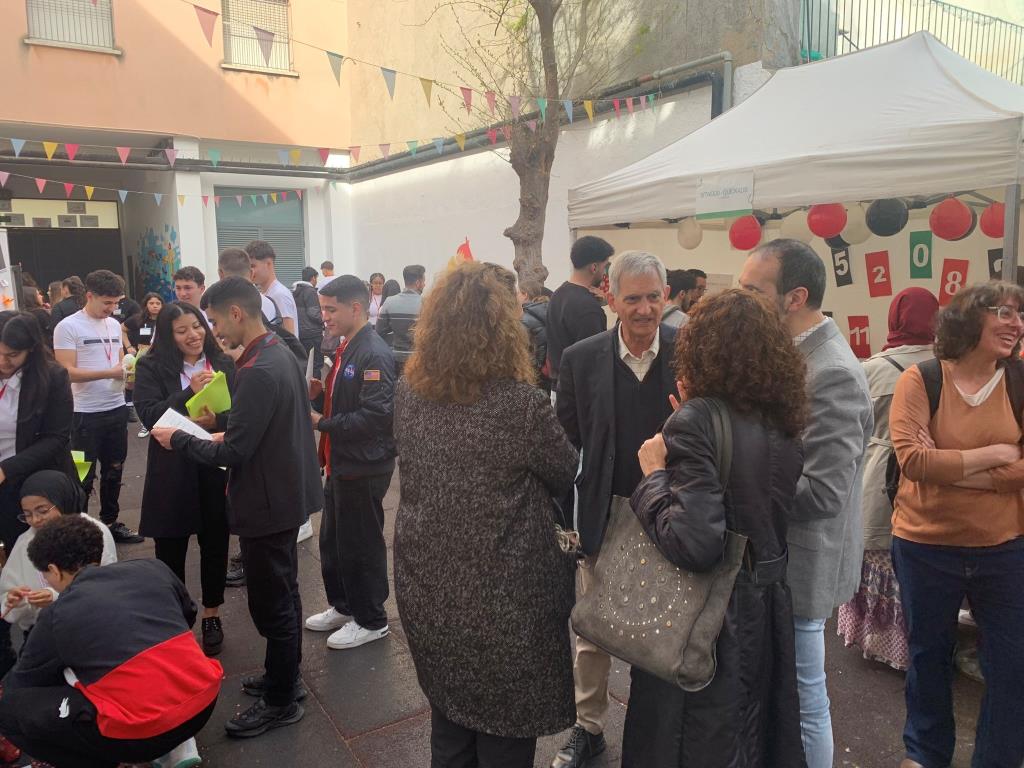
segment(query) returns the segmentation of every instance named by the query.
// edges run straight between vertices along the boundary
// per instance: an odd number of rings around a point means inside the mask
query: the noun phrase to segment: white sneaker
[[[327,644],[330,649],[351,649],[384,638],[389,634],[389,626],[385,625],[383,628],[375,630],[366,629],[353,620],[349,622],[328,638]]]
[[[307,520],[303,525],[299,527],[297,537],[297,543],[300,543],[313,537],[313,530],[311,520]]]
[[[958,619],[958,623],[962,625],[976,627],[977,625],[975,620],[969,609],[960,609]]]
[[[322,632],[333,631],[343,626],[348,622],[349,618],[335,610],[335,608],[331,607],[325,611],[311,616],[305,622],[305,628],[313,631]]]
[[[200,765],[202,761],[198,753],[196,743],[194,738],[190,738],[166,755],[153,762],[154,768],[191,768],[194,766]]]
[[[148,436],[150,434],[149,430],[144,427],[141,427],[138,433],[138,437],[140,438],[144,438]]]

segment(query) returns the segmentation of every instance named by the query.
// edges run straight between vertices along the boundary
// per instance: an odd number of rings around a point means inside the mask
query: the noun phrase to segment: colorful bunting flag
[[[40,194],[42,194],[45,188],[47,181],[43,179],[36,177],[35,181],[37,188]]]
[[[506,142],[511,142],[512,134],[512,130],[511,126],[506,124],[501,127],[504,137]]]
[[[352,164],[358,164],[361,148],[360,146],[349,146],[349,153],[351,160]]]
[[[92,200],[95,189],[93,186],[86,185],[84,188],[85,190],[86,196],[88,200]]]
[[[390,143],[382,143],[378,145],[384,159],[388,159],[390,152]]]
[[[283,166],[289,165],[289,156],[288,151],[280,148],[277,152],[279,160],[279,164]]]
[[[389,95],[392,100],[394,99],[395,88],[396,70],[380,67],[381,73],[385,81]]]
[[[275,205],[278,201],[278,194],[275,192],[269,193],[272,200]]]
[[[583,102],[584,108],[588,116],[590,122],[592,123],[594,119],[594,106],[593,101],[587,100]]]
[[[521,105],[521,97],[517,95],[508,96],[508,101],[513,119],[518,119],[520,115]]]
[[[264,193],[259,197],[261,197],[264,204],[268,204],[269,195],[268,193]]]
[[[294,191],[296,192],[295,193],[300,201],[303,199],[303,190],[299,189]]]
[[[573,102],[570,100],[563,100],[563,107],[567,115],[569,123],[573,123],[574,117],[574,111]]]
[[[493,116],[495,115],[496,105],[496,96],[495,91],[489,90],[485,92],[485,96],[488,106],[490,114]]]
[[[281,192],[280,193],[280,198],[282,202],[287,202],[288,198],[288,191],[283,191]]]
[[[421,85],[429,108],[431,104],[431,98],[434,81],[427,78],[420,78]]]
[[[10,141],[12,145],[14,151],[15,157],[19,157],[25,143],[25,140],[12,138]]]
[[[185,203],[186,199],[186,195],[178,194],[177,197],[179,204],[179,206],[183,207]]]
[[[619,99],[613,99],[613,105],[615,113],[617,118],[621,117],[621,103]]]
[[[256,36],[259,46],[267,67],[269,67],[273,49],[275,33],[255,26],[253,26],[253,30]]]
[[[257,205],[258,197],[257,195],[249,195],[253,205],[255,206]]]
[[[5,187],[10,174],[4,171],[0,171],[0,188]]]
[[[471,88],[464,86],[460,86],[467,114],[471,112],[473,91]]]
[[[330,148],[319,148],[318,152],[323,166],[326,166],[330,155]]]
[[[340,86],[340,82],[341,70],[344,59],[342,55],[328,51],[326,53],[333,73],[339,86]]]
[[[74,190],[75,184],[66,182],[63,185],[66,194],[66,198],[70,198]]]
[[[415,157],[418,151],[419,143],[417,140],[411,140],[407,142],[407,144],[411,156]]]
[[[641,112],[647,108],[647,100],[646,95],[639,96],[638,107]]]
[[[161,206],[163,194],[161,193],[153,193],[154,198],[157,206]]]
[[[655,94],[652,93],[647,95],[647,100],[649,105],[653,108],[655,103]]]
[[[52,159],[53,156],[58,146],[59,146],[57,142],[44,141],[42,142],[44,151],[48,160]]]
[[[122,204],[125,203],[128,192],[125,190],[118,190],[118,195]]]
[[[542,122],[546,120],[547,99],[539,96],[536,100],[540,114],[540,117]]]
[[[221,159],[221,151],[217,149],[210,149],[206,152],[211,163],[215,167],[217,167]]]
[[[628,96],[626,99],[627,110],[629,114],[634,114],[634,97]]]
[[[212,48],[214,28],[216,20],[219,15],[218,13],[195,4],[194,6],[198,21],[209,44]]]
[[[203,206],[208,208],[209,199],[209,195],[202,195]]]
[[[80,145],[76,143],[66,143],[65,148],[69,161],[74,161],[78,151],[80,147]]]
[[[289,155],[292,165],[300,165],[302,157],[302,150],[297,148],[290,150]]]
[[[214,197],[215,207],[219,207],[221,199],[221,196],[217,196],[215,195]]]
[[[455,135],[455,140],[460,150],[460,151],[464,151],[466,142],[466,133],[460,133]]]
[[[491,145],[495,145],[497,142],[497,136],[498,132],[496,128],[492,128],[487,130],[487,134]]]
[[[243,201],[243,196],[241,195],[235,195],[235,198],[237,203],[241,208]]]
[[[164,149],[165,156],[172,168],[175,163],[178,152],[178,150],[174,148],[169,147]]]
[[[442,137],[433,139],[433,143],[438,154],[439,155],[443,154],[444,150],[444,145],[445,141]]]
[[[116,148],[122,165],[125,165],[128,159],[131,149],[130,147],[122,147],[120,146]]]

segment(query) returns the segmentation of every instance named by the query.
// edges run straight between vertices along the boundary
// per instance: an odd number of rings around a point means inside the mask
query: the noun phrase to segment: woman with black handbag
[[[672,565],[695,574],[710,571],[724,558],[728,531],[747,538],[747,547],[715,646],[716,670],[711,682],[699,691],[686,691],[633,665],[631,692],[624,733],[622,766],[691,766],[796,767],[805,765],[800,735],[791,598],[785,581],[787,516],[793,503],[803,463],[799,437],[806,419],[805,364],[772,305],[752,292],[731,290],[697,304],[677,340],[676,371],[688,399],[669,419],[662,434],[644,443],[639,455],[645,477],[631,498],[632,508],[649,537]],[[715,410],[726,409],[732,444],[731,469],[723,489],[717,457]],[[658,643],[658,627],[645,630],[647,642]]]

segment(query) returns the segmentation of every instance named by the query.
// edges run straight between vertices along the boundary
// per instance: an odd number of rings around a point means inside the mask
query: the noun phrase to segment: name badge
[[[152,334],[152,330],[153,329],[144,327],[145,328],[140,328],[139,332],[140,336],[151,336]]]

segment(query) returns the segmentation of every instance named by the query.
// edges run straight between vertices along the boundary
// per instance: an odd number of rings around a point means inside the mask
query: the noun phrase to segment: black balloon
[[[906,204],[901,199],[880,199],[871,203],[867,210],[866,217],[866,224],[870,231],[877,236],[886,237],[896,235],[904,229],[909,219],[909,212]]]

